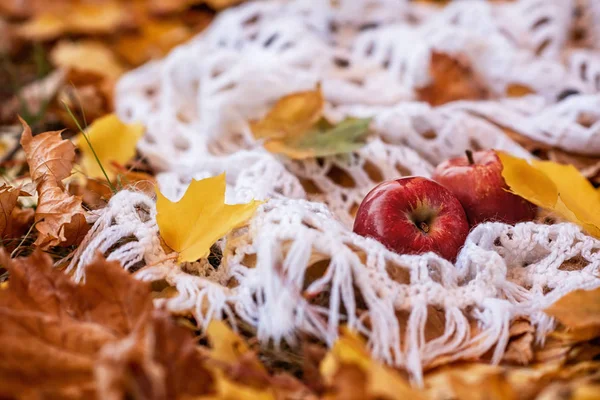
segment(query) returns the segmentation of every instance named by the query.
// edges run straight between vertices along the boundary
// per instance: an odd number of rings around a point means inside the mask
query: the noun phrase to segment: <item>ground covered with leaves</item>
[[[143,126],[123,124],[113,113],[114,84],[124,72],[159,57],[205,28],[219,11],[237,1],[111,1],[103,3],[1,0],[0,5],[0,167],[3,182],[0,191],[0,392],[0,398],[53,399],[318,399],[591,399],[600,397],[600,290],[571,292],[546,311],[559,321],[558,329],[541,342],[535,340],[535,329],[526,319],[513,322],[502,365],[490,365],[489,357],[458,363],[440,363],[426,371],[424,388],[412,386],[405,371],[392,369],[371,359],[361,336],[345,330],[331,349],[305,336],[295,348],[259,345],[251,329],[241,324],[235,333],[226,323],[215,321],[203,332],[190,315],[171,315],[152,300],[164,295],[164,287],[141,282],[101,254],[87,267],[85,283],[75,284],[65,268],[91,226],[88,212],[101,209],[116,192],[128,187],[155,194],[154,172],[136,150],[136,143],[143,134]],[[253,122],[253,131],[269,151],[297,159],[349,152],[361,145],[369,120],[349,119],[334,127],[322,119],[323,100],[318,90],[284,97],[263,120]],[[218,265],[219,254],[211,245],[239,222],[249,218],[261,202],[232,206],[224,204],[225,177],[217,177],[192,183],[186,202],[193,202],[195,191],[205,192],[208,184],[215,195],[205,206],[221,229],[206,233],[196,222],[201,216],[180,211],[186,204],[172,203],[158,193],[159,221],[163,242],[181,262],[207,257]],[[524,166],[514,159],[513,190],[527,191],[518,180],[523,173],[539,174],[553,186],[580,184],[589,192],[598,183],[599,159],[571,154],[514,135],[516,140],[539,157],[572,165],[562,178],[542,165]],[[431,67],[433,82],[418,94],[433,106],[460,99],[481,99],[486,94],[464,64],[444,54],[434,54]],[[565,198],[561,216],[596,232],[598,216],[590,213],[598,203],[582,206],[581,198]],[[509,96],[526,95],[528,88],[514,86]],[[303,105],[293,113],[288,112],[300,98]],[[339,136],[352,139],[340,144]]]

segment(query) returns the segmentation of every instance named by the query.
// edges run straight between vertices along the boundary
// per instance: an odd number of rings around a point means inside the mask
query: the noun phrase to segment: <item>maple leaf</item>
[[[135,156],[137,143],[143,134],[144,128],[142,124],[125,124],[114,114],[109,114],[96,120],[87,128],[85,133],[88,140],[85,140],[82,134],[78,135],[76,142],[81,151],[82,155],[80,163],[87,176],[93,178],[101,178],[105,176],[99,163],[103,165],[111,181],[117,176],[117,171],[112,167],[113,163],[124,164]]]
[[[193,179],[180,201],[172,202],[157,190],[157,222],[161,236],[169,247],[179,253],[178,262],[194,261],[207,256],[210,251],[210,246],[227,233],[245,222],[253,215],[256,209],[263,202],[254,200],[245,204],[228,205],[224,203],[226,186],[225,174],[197,181]]]
[[[41,247],[47,247],[59,245],[64,246],[79,242],[83,237],[89,228],[85,218],[85,213],[81,205],[81,198],[67,194],[61,181],[69,175],[75,158],[75,147],[70,141],[61,139],[61,131],[46,132],[33,137],[29,126],[21,119],[24,130],[21,139],[21,143],[26,155],[31,177],[34,183],[39,197],[38,204],[35,214],[36,228],[39,234],[35,244]]]
[[[0,292],[0,366],[0,396],[29,396],[40,398],[54,397],[119,399],[126,398],[171,399],[209,394],[213,391],[212,374],[204,367],[202,355],[198,351],[189,331],[175,324],[163,310],[153,310],[149,284],[136,280],[117,263],[98,258],[86,268],[86,284],[77,286],[66,275],[52,267],[52,259],[40,252],[35,252],[31,257],[11,260],[4,253],[0,254],[0,260],[10,273],[10,284]]]
[[[530,162],[512,156],[504,152],[498,151],[497,153],[503,165],[502,175],[513,194],[514,193],[541,207],[555,212],[562,217],[583,227],[587,232],[596,237],[600,237],[600,195],[587,179],[572,165],[563,165],[549,161],[540,161],[534,160]]]
[[[359,336],[345,330],[322,362],[320,369],[325,380],[334,390],[328,398],[335,399],[351,398],[356,399],[395,399],[399,398],[424,399],[424,396],[414,389],[410,385],[398,372],[373,360]]]
[[[433,51],[431,55],[429,70],[430,80],[429,84],[416,90],[420,100],[425,101],[435,106],[458,100],[478,100],[486,98],[487,94],[486,88],[475,77],[471,68],[466,62],[447,54]]]
[[[44,393],[64,393],[70,391],[88,391],[92,389],[94,356],[104,343],[127,333],[151,308],[151,298],[148,286],[135,281],[115,263],[97,262],[90,265],[87,270],[87,282],[85,286],[77,286],[63,273],[53,269],[51,258],[38,251],[28,258],[11,260],[2,252],[2,264],[10,273],[10,283],[7,289],[0,291],[0,344],[0,392],[4,395],[22,394],[29,391]]]
[[[283,154],[293,159],[302,159],[348,153],[356,150],[364,146],[371,119],[365,119],[347,118],[335,126],[329,123],[323,116],[324,99],[320,87],[313,90],[289,94],[281,98],[277,102],[263,119],[251,123],[252,132],[256,139],[265,139],[264,148],[273,153]]]

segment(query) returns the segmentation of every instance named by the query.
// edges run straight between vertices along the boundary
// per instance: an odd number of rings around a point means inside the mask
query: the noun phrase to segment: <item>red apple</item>
[[[397,180],[384,182],[375,187],[364,199],[358,209],[353,230],[360,235],[375,238],[391,250],[403,254],[420,254],[431,251],[450,261],[454,261],[469,231],[469,227],[465,213],[460,203],[451,192],[434,181],[421,177],[405,177]]]
[[[498,221],[510,224],[514,224],[521,221],[532,220],[536,215],[537,207],[521,197],[507,191],[508,187],[502,176],[502,164],[496,153],[492,150],[473,153],[467,150],[467,156],[448,160],[438,165],[433,175],[433,179],[449,189],[460,201],[472,226],[485,221]]]

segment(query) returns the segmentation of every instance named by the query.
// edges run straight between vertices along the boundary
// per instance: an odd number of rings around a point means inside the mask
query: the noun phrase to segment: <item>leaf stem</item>
[[[469,165],[471,165],[475,164],[473,156],[473,152],[471,150],[467,150],[465,151]]]
[[[77,119],[72,112],[69,106],[63,101],[63,104],[71,118],[72,118],[78,128],[85,139],[93,154],[113,194],[117,193],[116,189],[110,180],[104,168],[87,135],[81,127]]]

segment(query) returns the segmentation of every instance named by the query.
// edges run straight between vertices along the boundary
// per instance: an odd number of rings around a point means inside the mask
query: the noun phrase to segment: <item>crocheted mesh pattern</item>
[[[251,2],[221,13],[208,30],[159,61],[152,62],[122,77],[117,89],[117,113],[126,121],[142,121],[148,129],[138,148],[157,170],[160,189],[170,199],[179,199],[190,181],[227,172],[227,203],[244,202],[252,198],[269,199],[246,226],[236,230],[218,243],[224,255],[217,269],[205,259],[179,266],[169,259],[160,245],[153,198],[125,190],[112,198],[71,263],[78,279],[83,279],[84,268],[97,249],[135,271],[140,280],[165,280],[177,289],[177,296],[161,300],[174,312],[191,311],[203,326],[213,318],[241,319],[255,328],[259,340],[294,343],[300,331],[331,344],[343,323],[367,336],[374,357],[405,369],[420,383],[423,368],[444,360],[478,357],[493,348],[493,361],[499,361],[505,349],[511,320],[525,315],[537,327],[538,341],[553,327],[553,321],[541,311],[567,291],[600,286],[598,242],[571,224],[523,223],[513,226],[496,223],[481,224],[471,231],[455,265],[435,255],[408,256],[392,253],[378,242],[351,233],[353,214],[365,194],[380,181],[408,175],[430,176],[434,165],[450,157],[463,154],[465,149],[500,148],[522,157],[532,156],[504,133],[508,129],[549,145],[586,154],[600,154],[600,62],[593,48],[597,44],[600,9],[594,0],[523,0],[509,3],[455,2],[444,8],[398,0],[274,1]],[[266,152],[252,135],[247,121],[262,117],[280,96],[313,88],[320,81],[326,100],[325,116],[335,122],[347,116],[372,117],[373,136],[365,147],[351,154],[294,162]],[[432,50],[466,59],[478,80],[486,86],[486,101],[457,101],[435,107],[416,101],[418,89],[430,83],[429,66]],[[504,96],[511,84],[524,84],[535,93],[517,99]],[[569,87],[585,94],[558,101],[558,95]],[[432,335],[432,319],[442,328]]]

